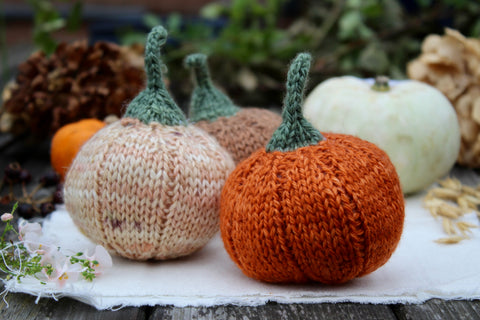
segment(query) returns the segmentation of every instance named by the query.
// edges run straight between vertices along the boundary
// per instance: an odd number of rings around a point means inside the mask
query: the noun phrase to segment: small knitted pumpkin
[[[148,79],[147,86],[128,106],[124,118],[102,129],[83,146],[67,173],[64,194],[66,207],[75,223],[86,235],[112,252],[124,257],[137,260],[174,258],[187,255],[203,247],[218,230],[220,195],[224,183],[234,164],[228,152],[221,147],[214,138],[195,126],[187,124],[185,116],[169,95],[163,82],[161,71],[162,62],[157,51],[166,42],[167,31],[161,26],[152,29],[147,40],[145,56],[145,65]]]
[[[403,227],[404,215],[404,201],[398,176],[386,153],[371,143],[350,135],[336,134],[322,134],[303,118],[301,107],[303,100],[304,87],[310,64],[310,54],[299,54],[290,67],[283,113],[283,121],[265,148],[256,152],[237,166],[227,180],[222,192],[220,226],[224,245],[231,258],[246,275],[267,282],[297,282],[316,281],[329,284],[342,283],[374,271],[387,262],[399,242]]]
[[[230,99],[212,84],[209,73],[206,56],[202,54],[192,54],[186,58],[185,64],[194,70],[197,85],[192,94],[191,103],[189,113],[190,120],[194,122],[196,126],[203,129],[216,138],[220,144],[231,153],[235,163],[242,161],[255,151],[265,145],[272,134],[281,122],[281,116],[274,112],[265,109],[257,108],[240,108],[234,105]]]
[[[106,125],[106,122],[93,118],[89,119],[85,119],[65,125],[55,132],[51,142],[50,156],[52,168],[60,175],[62,180],[63,180],[68,169],[82,145],[98,131]]]

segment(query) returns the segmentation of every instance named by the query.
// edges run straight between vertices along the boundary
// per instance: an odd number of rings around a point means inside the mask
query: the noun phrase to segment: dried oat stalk
[[[34,53],[18,67],[18,74],[13,83],[7,86],[3,94],[4,103],[0,111],[0,131],[18,134],[26,132],[37,137],[46,137],[54,132],[63,125],[84,118],[97,118],[101,119],[110,114],[121,115],[125,106],[144,86],[145,75],[142,63],[142,53],[108,42],[98,42],[93,45],[88,45],[86,40],[69,44],[60,44],[54,54],[49,57],[40,52]]]
[[[472,167],[480,167],[480,39],[465,37],[456,30],[446,29],[444,36],[436,35],[430,35],[425,38],[422,45],[422,51],[420,56],[408,64],[407,69],[408,76],[412,79],[422,81],[432,85],[444,93],[454,106],[459,119],[462,141],[458,160],[460,164]]]
[[[480,212],[477,207],[480,203],[480,186],[476,188],[464,185],[457,179],[453,178],[447,178],[438,182],[438,186],[430,189],[424,199],[424,205],[429,211],[433,217],[441,219],[443,229],[447,237],[441,238],[436,240],[437,243],[446,244],[454,244],[470,238],[473,228],[477,228],[480,226],[461,220],[465,213],[475,212],[480,219]]]

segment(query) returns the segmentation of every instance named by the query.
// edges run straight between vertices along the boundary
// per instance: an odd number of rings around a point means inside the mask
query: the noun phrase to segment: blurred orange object
[[[72,123],[66,125],[60,128],[54,135],[51,142],[50,158],[53,169],[60,175],[63,180],[70,165],[84,143],[88,140],[98,131],[103,128],[106,124],[104,121],[92,118],[93,119],[85,119]]]

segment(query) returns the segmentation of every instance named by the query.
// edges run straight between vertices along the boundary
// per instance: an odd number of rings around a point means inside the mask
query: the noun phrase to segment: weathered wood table
[[[446,301],[438,299],[433,299],[421,304],[399,304],[381,305],[350,303],[293,304],[284,304],[270,303],[256,307],[243,307],[230,305],[211,307],[191,307],[181,308],[170,306],[153,306],[129,307],[114,311],[99,311],[84,303],[68,298],[62,298],[58,300],[43,298],[36,303],[36,297],[25,294],[10,293],[0,303],[0,319],[8,320],[19,319],[23,320],[34,319],[84,319],[88,320],[103,319],[228,319],[329,319],[416,319],[480,319],[480,300],[472,300]],[[16,161],[31,172],[34,179],[51,170],[48,153],[49,148],[48,141],[40,144],[9,143],[11,137],[4,135],[0,135],[0,171],[9,163]],[[469,169],[456,167],[452,170],[452,174],[467,184],[474,185],[480,183],[480,176],[476,171]],[[3,211],[9,210],[7,206],[0,206]]]

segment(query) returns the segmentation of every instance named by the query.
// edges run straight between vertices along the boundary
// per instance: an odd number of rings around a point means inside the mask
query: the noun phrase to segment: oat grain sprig
[[[465,214],[473,211],[480,219],[480,212],[478,207],[480,204],[480,186],[476,188],[464,185],[457,179],[449,177],[438,182],[438,186],[430,189],[424,199],[424,205],[429,211],[434,218],[441,218],[442,223],[442,227],[447,237],[435,240],[435,242],[443,244],[455,244],[470,238],[473,229],[480,226],[464,221],[460,220]]]

